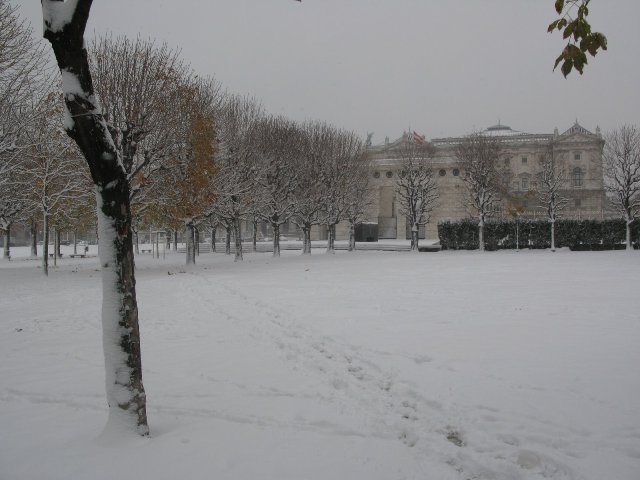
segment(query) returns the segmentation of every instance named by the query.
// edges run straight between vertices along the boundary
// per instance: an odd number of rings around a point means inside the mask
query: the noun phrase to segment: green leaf
[[[558,65],[564,58],[564,53],[557,57],[557,58],[554,65],[554,70],[556,69]]]
[[[574,29],[574,23],[570,23],[565,29],[563,34],[563,38],[566,39],[573,33]]]
[[[565,0],[556,0],[555,5],[556,12],[559,14],[561,14],[564,9]]]
[[[573,61],[571,58],[567,58],[564,62],[561,68],[561,71],[565,78],[568,76],[571,71],[573,67]]]

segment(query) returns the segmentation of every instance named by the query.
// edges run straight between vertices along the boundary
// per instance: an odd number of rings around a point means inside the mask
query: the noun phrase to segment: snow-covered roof
[[[513,130],[509,126],[498,123],[498,124],[489,127],[479,134],[486,136],[499,137],[507,136],[526,135],[526,133],[519,131]]]
[[[561,135],[566,136],[567,136],[575,134],[583,134],[592,135],[592,133],[580,125],[577,120],[576,120],[575,124]]]

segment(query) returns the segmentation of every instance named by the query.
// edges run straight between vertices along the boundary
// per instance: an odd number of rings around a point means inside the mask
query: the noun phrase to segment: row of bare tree
[[[274,255],[279,255],[279,230],[284,223],[293,222],[304,232],[304,253],[310,253],[310,232],[313,225],[326,224],[330,235],[329,251],[333,250],[336,223],[348,219],[353,226],[361,221],[367,206],[367,169],[362,141],[353,134],[321,122],[296,123],[267,113],[255,99],[226,93],[214,79],[198,77],[174,49],[146,40],[107,36],[89,43],[88,56],[94,88],[112,144],[107,155],[119,160],[126,181],[133,234],[143,228],[186,230],[188,264],[195,261],[195,229],[222,226],[236,239],[236,260],[242,260],[242,221],[267,222],[274,232]],[[75,230],[95,221],[95,209],[87,209],[87,196],[93,195],[91,179],[100,174],[100,165],[90,165],[82,160],[83,141],[79,149],[65,133],[60,122],[65,114],[65,129],[72,125],[75,117],[68,108],[63,112],[57,83],[41,73],[46,63],[41,48],[32,40],[28,29],[19,20],[15,9],[2,0],[3,21],[16,28],[25,47],[2,55],[27,62],[16,75],[22,79],[16,85],[38,84],[22,90],[3,88],[3,97],[12,98],[10,115],[1,110],[3,124],[0,220],[6,242],[5,256],[9,256],[9,233],[13,221],[34,223],[35,216],[42,218],[44,272],[48,272],[48,227]],[[11,120],[21,112],[21,123]],[[62,83],[71,81],[63,72]]]

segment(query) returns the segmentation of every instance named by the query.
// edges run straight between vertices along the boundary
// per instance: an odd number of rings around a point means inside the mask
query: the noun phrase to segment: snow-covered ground
[[[405,252],[340,252],[329,256],[316,249],[310,258],[289,250],[276,260],[269,254],[246,254],[242,264],[222,254],[201,254],[195,267],[185,269],[183,254],[157,260],[143,254],[136,258],[144,372],[151,438],[116,438],[100,435],[106,419],[100,318],[100,277],[97,258],[62,259],[45,279],[36,261],[22,259],[26,252],[13,248],[14,261],[0,261],[0,480],[109,479],[352,480],[545,479],[637,480],[640,476],[640,337],[639,254],[622,252],[446,252],[413,254]]]

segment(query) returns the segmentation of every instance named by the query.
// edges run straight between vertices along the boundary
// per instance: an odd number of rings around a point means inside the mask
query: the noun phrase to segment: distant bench
[[[75,257],[85,258],[86,256],[86,254],[82,253],[80,254],[72,254],[68,256],[71,258],[77,258]]]
[[[55,254],[56,253],[49,253],[49,258],[54,258]],[[59,258],[62,258],[63,254],[61,254],[57,257]]]

